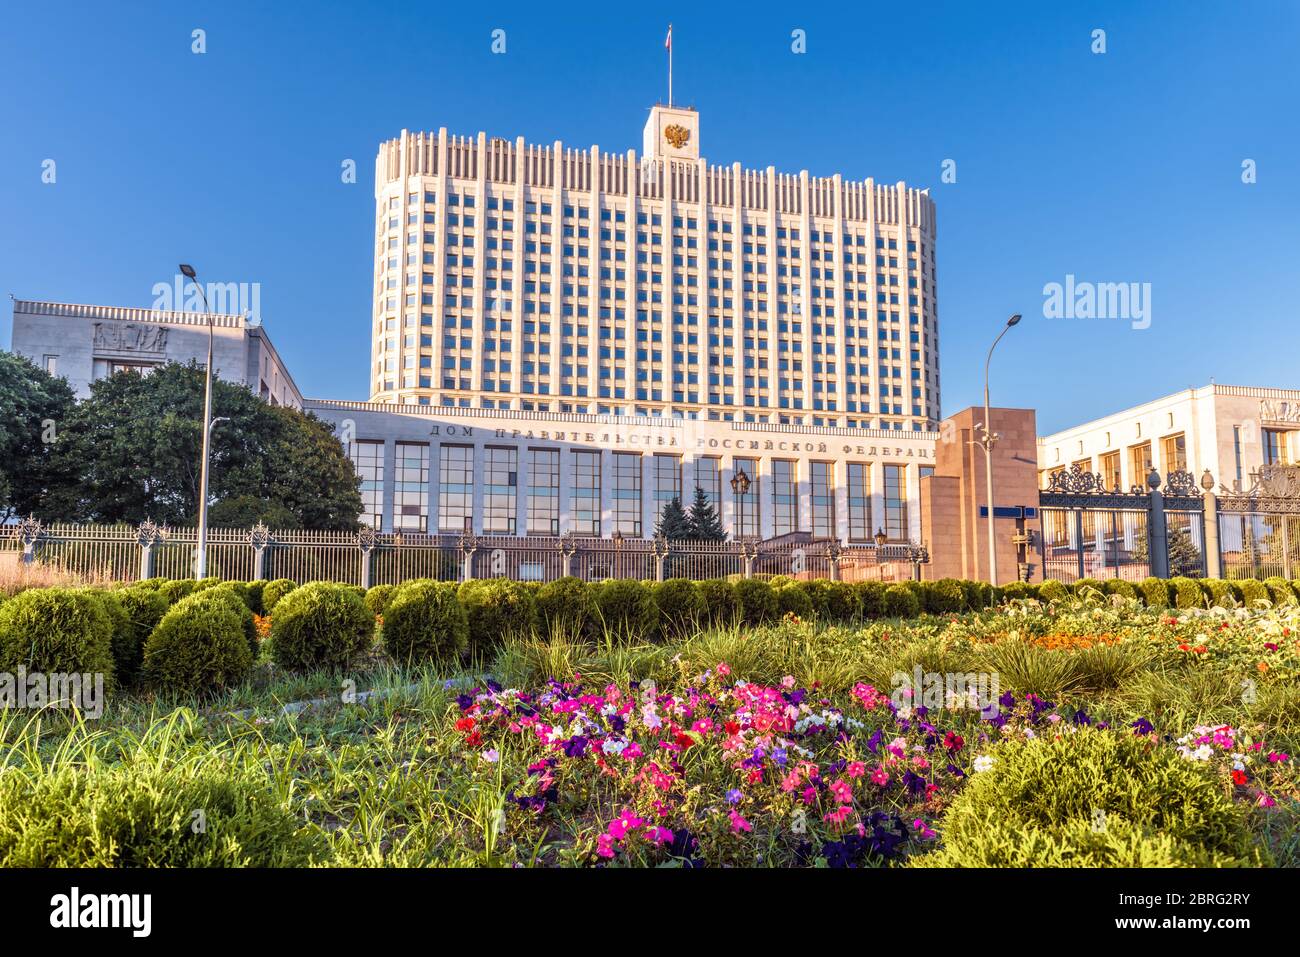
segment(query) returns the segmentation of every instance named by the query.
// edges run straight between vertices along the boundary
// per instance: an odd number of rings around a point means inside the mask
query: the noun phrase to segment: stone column
[[[1217,503],[1217,497],[1211,489],[1205,491],[1203,514],[1205,559],[1208,578],[1222,578],[1222,560]]]
[[[1154,577],[1165,579],[1169,578],[1168,537],[1163,495],[1159,488],[1161,481],[1159,473],[1153,468],[1147,478],[1147,484],[1150,490],[1150,504],[1148,524],[1148,550],[1150,566],[1150,574]]]
[[[357,543],[361,553],[360,562],[360,584],[362,588],[369,589],[371,580],[371,555],[377,544],[377,537],[375,531],[364,526],[358,534]]]
[[[165,538],[163,530],[147,518],[137,527],[137,540],[141,549],[138,573],[138,580],[142,581],[154,577],[154,546]]]
[[[249,539],[254,552],[254,565],[252,581],[265,581],[265,552],[271,540],[268,527],[263,523],[259,522],[250,532]],[[367,568],[363,570],[363,575],[368,581],[368,561]]]

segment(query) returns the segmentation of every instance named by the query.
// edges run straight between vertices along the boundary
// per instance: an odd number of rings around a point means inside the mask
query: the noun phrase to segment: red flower
[[[724,722],[724,728],[728,735],[733,736],[739,733],[741,729],[741,727],[739,723],[732,721]]]
[[[1189,651],[1191,650],[1189,645],[1185,643],[1180,643],[1178,646],[1179,649],[1185,651]]]
[[[1248,781],[1248,777],[1245,771],[1239,770],[1234,770],[1232,773],[1232,779],[1235,785],[1245,785]]]
[[[467,744],[472,747],[477,747],[482,741],[482,736],[480,732],[476,730],[467,736],[466,741]]]
[[[683,732],[678,732],[675,737],[675,743],[684,750],[692,746],[695,742],[691,736]]]
[[[475,720],[471,717],[464,717],[457,720],[455,726],[458,731],[465,732],[469,732],[474,728]]]
[[[945,734],[944,743],[945,748],[953,752],[960,751],[964,745],[964,739],[953,731],[949,731]]]

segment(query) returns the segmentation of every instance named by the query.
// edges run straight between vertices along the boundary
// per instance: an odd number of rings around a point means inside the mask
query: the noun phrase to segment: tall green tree
[[[61,512],[51,518],[136,523],[148,517],[159,523],[192,524],[198,515],[204,372],[194,364],[169,363],[145,375],[125,371],[93,383],[90,396],[76,406],[56,448],[61,474],[76,477],[44,510]],[[213,418],[224,418],[212,430],[209,500],[212,525],[246,526],[260,519],[273,527],[348,530],[355,528],[362,507],[357,476],[342,446],[327,423],[310,414],[268,405],[243,386],[217,380],[213,384]]]
[[[695,489],[694,500],[688,511],[689,537],[700,541],[725,541],[726,535],[721,519],[702,487],[697,485]]]
[[[0,521],[19,515],[39,512],[51,489],[65,484],[66,479],[57,473],[55,447],[74,406],[74,393],[64,378],[52,376],[26,358],[8,351],[0,351]]]
[[[690,523],[678,497],[674,496],[664,507],[661,513],[655,530],[655,534],[670,540],[683,540],[691,537],[691,528]]]

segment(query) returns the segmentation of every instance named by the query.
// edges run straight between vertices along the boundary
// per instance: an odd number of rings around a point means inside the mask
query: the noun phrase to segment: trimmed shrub
[[[658,622],[658,612],[650,588],[642,582],[628,579],[608,579],[595,586],[595,600],[597,612],[597,629],[603,628],[607,635],[621,641],[655,640]]]
[[[715,626],[729,627],[740,620],[740,605],[736,596],[733,583],[725,579],[704,579],[694,583],[703,608],[704,621]]]
[[[1296,595],[1292,590],[1290,584],[1285,578],[1278,576],[1265,579],[1263,583],[1269,592],[1270,598],[1274,605],[1292,605],[1297,603]]]
[[[802,588],[810,601],[811,609],[810,614],[824,620],[829,619],[829,596],[833,583],[826,579],[811,579],[798,582],[796,587]]]
[[[263,603],[263,592],[264,588],[267,583],[263,580],[259,580],[246,583],[247,593],[247,600],[251,609],[255,615],[264,615],[265,611]]]
[[[1071,588],[1073,594],[1082,598],[1087,590],[1092,589],[1106,595],[1106,586],[1104,581],[1095,578],[1085,577],[1077,580]]]
[[[791,613],[802,620],[811,618],[814,613],[814,605],[806,589],[802,587],[802,583],[794,583],[775,589],[778,610],[779,616],[783,617]]]
[[[374,638],[375,620],[355,592],[333,583],[313,582],[293,590],[278,602],[271,629],[271,658],[278,666],[295,671],[322,669],[339,670],[345,668],[353,657],[369,648]]]
[[[537,605],[532,593],[520,584],[504,578],[470,580],[460,585],[457,595],[466,611],[469,629],[470,651],[475,652],[487,652],[500,646],[506,638],[516,636],[531,637],[537,626]]]
[[[883,616],[891,618],[913,618],[920,614],[921,606],[914,590],[900,584],[895,584],[887,587],[883,594]]]
[[[1047,579],[1038,587],[1038,598],[1045,602],[1055,602],[1068,601],[1071,595],[1067,586],[1059,580],[1053,579]]]
[[[317,864],[326,852],[317,832],[277,798],[267,775],[232,774],[229,767],[215,759],[198,766],[127,753],[121,764],[63,765],[50,772],[0,774],[0,866],[43,868],[287,867]],[[195,808],[204,810],[207,830],[197,834],[189,825]]]
[[[1254,579],[1238,579],[1233,582],[1239,592],[1242,602],[1248,607],[1256,607],[1255,603],[1259,601],[1272,601],[1271,595],[1267,587],[1264,583]]]
[[[113,622],[102,595],[85,588],[29,588],[0,604],[0,671],[12,674],[22,668],[29,672],[80,674],[103,674],[106,689],[114,685]]]
[[[272,614],[276,603],[285,595],[297,587],[297,583],[290,579],[280,578],[266,583],[262,592],[262,603],[265,614]]]
[[[129,619],[132,638],[130,645],[117,639],[113,644],[116,673],[119,684],[126,686],[138,679],[146,640],[169,608],[167,599],[155,588],[127,587],[113,593]]]
[[[1250,838],[1244,811],[1203,766],[1186,760],[1169,748],[1151,748],[1146,740],[1126,733],[1088,730],[1052,738],[1005,742],[994,749],[994,766],[972,777],[943,818],[944,848],[922,861],[930,865],[968,867],[1074,866],[1095,867],[1182,862],[1219,865],[1267,863]],[[1094,830],[1097,819],[1106,826]]]
[[[1155,577],[1148,577],[1137,584],[1136,588],[1147,607],[1158,608],[1170,607],[1170,591],[1166,581]]]
[[[779,606],[775,591],[769,583],[756,579],[743,579],[734,583],[734,593],[740,608],[741,621],[747,626],[757,626],[773,620],[779,616]]]
[[[167,599],[169,605],[173,605],[192,594],[196,590],[198,583],[195,579],[176,579],[162,581],[158,587],[159,592]]]
[[[1205,599],[1203,591],[1198,581],[1190,578],[1180,576],[1169,580],[1168,585],[1175,607],[1180,609],[1201,608],[1205,607]]]
[[[237,597],[253,613],[257,613],[258,607],[254,600],[247,583],[236,581],[226,581],[212,587],[229,592]]]
[[[593,628],[597,613],[593,586],[574,576],[565,576],[542,585],[537,594],[537,602],[540,628],[548,634],[553,630],[564,632],[573,632],[580,636],[588,635]]]
[[[465,652],[469,641],[468,616],[456,593],[457,584],[414,579],[399,586],[390,600],[384,620],[383,643],[389,655],[400,664],[422,663],[427,661],[454,662]]]
[[[1230,608],[1237,604],[1237,599],[1230,583],[1222,579],[1213,579],[1207,578],[1199,581],[1206,603],[1209,607]]]
[[[701,595],[691,580],[683,578],[673,578],[657,584],[652,590],[652,597],[658,610],[660,629],[665,636],[680,637],[690,633],[705,619],[707,610]]]
[[[966,604],[966,596],[961,584],[957,579],[945,578],[927,584],[925,591],[925,610],[930,613],[942,615],[955,614],[962,612]]]
[[[977,611],[989,607],[992,602],[992,588],[988,583],[968,580],[961,580],[959,584],[962,588],[965,608],[972,611]]]
[[[261,649],[255,622],[252,613],[238,595],[226,589],[213,587],[196,591],[191,597],[207,602],[225,604],[238,616],[245,639],[248,644],[253,662],[259,658]]]
[[[861,617],[862,611],[862,600],[860,591],[850,583],[834,582],[829,584],[826,594],[826,617],[830,620],[836,622],[851,622]]]
[[[1000,588],[1002,601],[1030,599],[1038,599],[1040,590],[1039,586],[1029,583],[1016,581],[1008,584]]]
[[[1137,590],[1132,583],[1126,580],[1117,578],[1108,580],[1105,582],[1105,591],[1107,595],[1118,595],[1122,597],[1135,600],[1139,598]]]
[[[253,658],[244,626],[244,614],[251,622],[251,612],[229,594],[202,592],[180,600],[168,610],[146,642],[143,659],[143,674],[147,683],[156,690],[177,695],[202,696],[217,692],[242,680],[251,669]]]
[[[391,600],[396,587],[387,583],[373,586],[364,595],[364,605],[372,616],[382,617],[388,604]]]
[[[887,586],[883,583],[876,581],[855,582],[852,586],[857,593],[861,607],[862,618],[871,619],[885,617],[885,607],[884,594]]]

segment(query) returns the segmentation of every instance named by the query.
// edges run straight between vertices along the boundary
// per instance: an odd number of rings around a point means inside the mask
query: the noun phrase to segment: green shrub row
[[[1271,577],[1263,580],[1247,579],[1196,579],[1185,577],[1166,579],[1150,577],[1139,581],[1080,579],[1070,586],[1052,578],[1038,584],[1013,583],[1000,589],[1004,598],[1032,598],[1044,601],[1062,601],[1094,594],[1105,596],[1117,595],[1138,600],[1148,607],[1183,609],[1245,606],[1250,607],[1263,600],[1274,606],[1300,604],[1300,580],[1289,581],[1280,577]]]

